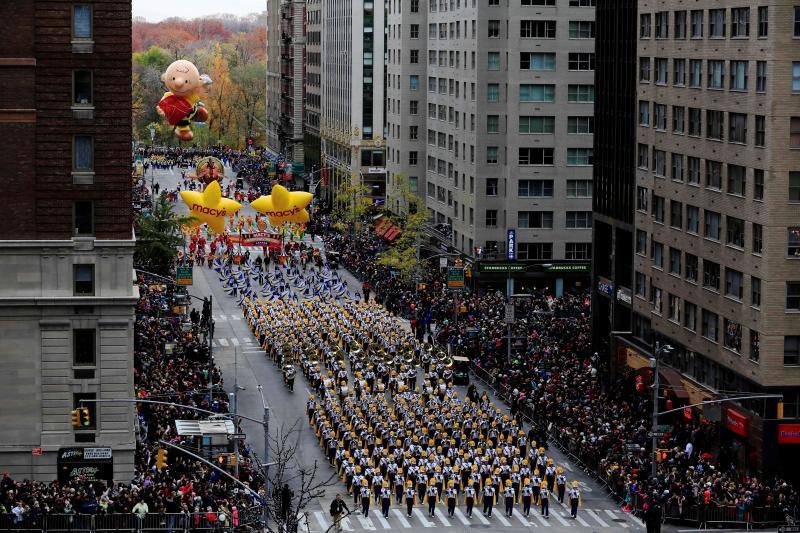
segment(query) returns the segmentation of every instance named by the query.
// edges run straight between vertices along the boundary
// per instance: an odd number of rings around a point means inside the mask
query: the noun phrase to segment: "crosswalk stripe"
[[[580,515],[580,513],[578,513],[575,518],[577,522],[585,527],[591,527]],[[566,512],[564,512],[564,517],[568,516],[572,516]]]
[[[551,527],[551,525],[547,519],[546,519],[539,514],[535,512],[534,512],[533,516],[545,527]]]
[[[500,512],[496,512],[494,516],[496,518],[506,527],[510,527],[511,525],[501,514]]]
[[[297,517],[297,521],[299,528],[300,533],[310,533],[310,526],[307,515],[300,512]]]
[[[419,520],[422,523],[423,527],[429,528],[430,527],[435,527],[434,523],[428,521],[420,510],[414,507],[413,512],[414,514]]]
[[[523,526],[524,527],[537,527],[534,523],[527,521],[523,514],[524,513],[518,512],[513,514],[517,519]]]
[[[242,320],[241,317],[237,316],[233,315],[235,316],[231,316],[231,320],[234,321],[238,321]]]
[[[595,520],[603,527],[609,527],[609,525],[598,516],[593,510],[588,510],[587,508],[586,513],[590,516]]]
[[[226,321],[227,320],[226,315],[222,314],[218,315],[219,320],[224,321]]]
[[[618,520],[618,518],[612,510],[605,509],[605,513],[609,516],[610,516],[612,520]],[[628,522],[623,521],[622,522],[618,522],[620,526],[625,528],[629,527],[627,523]]]
[[[565,520],[564,520],[557,509],[554,509],[551,515],[555,517],[563,526],[567,527],[571,527],[573,525]]]
[[[481,510],[474,509],[473,516],[473,517],[477,517],[480,522],[485,525],[489,525],[489,521],[488,520],[480,511]]]
[[[463,525],[470,525],[470,523],[466,516],[462,513],[460,509],[457,506],[454,513],[455,515]]]
[[[353,531],[353,528],[348,517],[343,517],[341,521],[342,529],[346,531]]]
[[[357,515],[357,518],[363,527],[367,530],[375,530],[375,527],[369,517],[364,517],[360,515]]]
[[[229,345],[228,341],[224,338],[219,338],[218,341],[220,345],[226,347]]]
[[[569,463],[565,461],[561,463],[561,464],[565,469],[571,472],[573,471],[573,469]]]
[[[435,509],[435,513],[436,517],[440,520],[445,527],[451,527],[451,525],[449,521],[444,515],[441,510],[437,509]]]
[[[329,526],[324,516],[323,512],[319,511],[314,511],[314,515],[322,531],[327,531],[329,527]]]
[[[396,516],[404,528],[410,528],[411,524],[407,521],[405,516],[403,514],[399,509],[392,509],[393,512]]]
[[[252,338],[248,337],[247,337],[242,341],[249,344],[254,342]]]
[[[391,529],[391,527],[388,521],[376,510],[377,511],[374,511],[375,516],[380,523],[382,528],[385,529]]]
[[[239,346],[240,344],[238,339],[236,338],[232,338],[231,341],[232,345],[235,346]]]

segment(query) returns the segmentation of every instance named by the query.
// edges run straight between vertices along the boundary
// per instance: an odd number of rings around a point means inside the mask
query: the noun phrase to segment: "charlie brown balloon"
[[[156,108],[157,112],[166,119],[169,124],[175,128],[174,130],[179,139],[183,141],[191,141],[193,137],[191,122],[205,122],[209,116],[208,110],[200,100],[203,88],[213,82],[208,75],[201,75],[196,67],[192,62],[185,60],[177,60],[169,65],[161,77],[161,81],[166,85],[168,91],[164,93]]]

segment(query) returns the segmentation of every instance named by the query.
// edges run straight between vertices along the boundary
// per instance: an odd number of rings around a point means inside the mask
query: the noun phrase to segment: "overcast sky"
[[[240,15],[261,12],[266,9],[266,0],[180,0],[176,2],[168,2],[164,0],[133,0],[133,17],[145,17],[149,22],[156,22],[170,17],[179,16],[183,18],[195,18],[210,15],[225,13]]]

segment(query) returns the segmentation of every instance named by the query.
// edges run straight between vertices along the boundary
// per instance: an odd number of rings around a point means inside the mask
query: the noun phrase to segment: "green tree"
[[[368,195],[370,191],[368,187],[361,182],[355,183],[349,181],[345,181],[340,184],[335,193],[334,200],[338,222],[334,224],[334,228],[342,232],[347,231],[349,227],[354,232],[358,230],[358,222],[363,216],[370,205],[371,201]]]
[[[425,208],[404,217],[399,221],[402,232],[400,237],[392,245],[379,255],[377,263],[398,270],[401,281],[408,283],[414,281],[414,276],[419,265],[418,249],[423,230],[429,221],[429,213]]]
[[[178,248],[183,242],[181,226],[189,224],[193,218],[185,215],[177,215],[173,210],[173,204],[167,200],[166,195],[160,195],[154,203],[152,211],[147,215],[139,215],[136,220],[137,231],[134,261],[137,267],[165,276],[170,276],[178,252]]]

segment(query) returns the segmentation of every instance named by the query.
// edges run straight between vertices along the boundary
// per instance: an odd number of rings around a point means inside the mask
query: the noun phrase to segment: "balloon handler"
[[[166,119],[169,124],[173,126],[177,137],[183,141],[192,141],[193,133],[190,126],[192,122],[205,122],[209,117],[208,111],[200,100],[200,96],[203,88],[213,82],[208,75],[201,75],[194,64],[186,60],[177,60],[168,66],[166,72],[162,74],[161,79],[168,89],[159,102],[156,109],[158,113]]]

